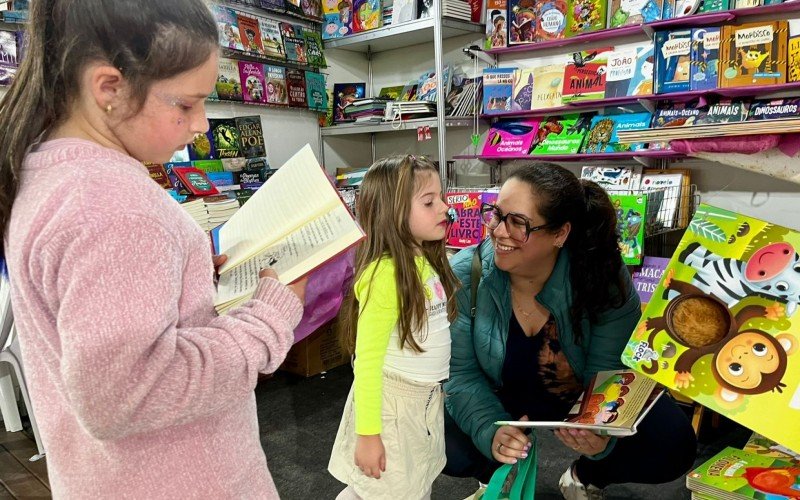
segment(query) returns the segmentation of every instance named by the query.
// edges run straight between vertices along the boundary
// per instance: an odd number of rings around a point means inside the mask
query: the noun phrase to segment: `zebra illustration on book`
[[[784,242],[771,243],[760,248],[746,261],[718,256],[699,243],[693,242],[679,256],[680,262],[697,270],[690,284],[718,298],[731,308],[747,296],[754,295],[776,300],[786,304],[786,317],[792,316],[800,302],[800,256],[791,244]],[[670,299],[674,297],[674,291],[665,290],[665,298]]]

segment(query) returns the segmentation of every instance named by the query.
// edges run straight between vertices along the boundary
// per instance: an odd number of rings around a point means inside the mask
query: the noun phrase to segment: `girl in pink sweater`
[[[12,287],[12,302],[35,411],[45,448],[52,491],[56,498],[278,498],[260,443],[253,389],[259,373],[275,371],[293,342],[292,331],[301,318],[305,283],[284,287],[266,270],[253,299],[221,318],[213,310],[214,268],[206,235],[149,176],[142,161],[163,162],[208,128],[203,105],[217,78],[217,28],[202,0],[35,0],[31,2],[28,52],[14,84],[0,103],[0,221],[5,259]]]

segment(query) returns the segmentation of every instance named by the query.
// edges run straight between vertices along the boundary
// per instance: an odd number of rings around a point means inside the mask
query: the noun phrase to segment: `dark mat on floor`
[[[344,403],[352,382],[352,371],[349,366],[342,366],[322,375],[306,379],[280,372],[273,377],[260,383],[256,390],[262,441],[271,471],[282,498],[286,500],[332,500],[344,486],[327,473],[327,463],[339,423]],[[540,436],[539,474],[537,500],[561,499],[557,485],[558,479],[575,457],[566,453],[563,446],[550,434],[543,432]],[[704,462],[725,446],[743,446],[750,432],[723,418],[715,429],[707,421],[702,428],[697,464]],[[686,499],[691,498],[683,483],[685,479],[681,478],[673,482],[658,486],[633,484],[613,486],[607,489],[607,499]],[[477,481],[440,476],[434,484],[432,499],[437,500],[461,500],[475,491]]]

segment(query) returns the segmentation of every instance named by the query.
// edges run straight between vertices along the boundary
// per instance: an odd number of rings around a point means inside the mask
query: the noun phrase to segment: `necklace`
[[[533,317],[536,313],[537,311],[530,312],[526,311],[520,306],[520,302],[519,297],[516,303],[517,309],[521,314],[527,318]],[[517,293],[513,287],[511,288],[512,296],[512,302],[514,298],[514,294]]]

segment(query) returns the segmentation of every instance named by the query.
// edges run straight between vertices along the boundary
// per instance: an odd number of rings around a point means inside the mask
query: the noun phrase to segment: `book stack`
[[[392,24],[393,10],[393,5],[392,4],[388,5],[384,5],[382,11],[382,24],[384,27]]]
[[[226,222],[237,212],[240,207],[239,203],[236,198],[225,195],[220,195],[216,196],[211,196],[203,198],[204,207],[208,215],[208,226],[203,229],[210,230]]]
[[[447,112],[448,116],[473,116],[479,112],[482,95],[483,81],[480,76],[475,78],[463,78],[456,82],[454,78],[451,89],[447,96],[446,102]]]
[[[423,118],[436,116],[436,103],[428,101],[393,101],[391,104],[392,118],[397,118],[401,120],[405,120],[417,118]]]
[[[470,4],[464,0],[443,0],[442,11],[443,16],[471,22],[471,11]]]
[[[390,99],[380,98],[367,98],[363,99],[356,99],[344,107],[343,111],[345,120],[354,120],[358,123],[367,122],[378,122],[382,121],[385,114],[385,108]]]
[[[202,198],[197,198],[190,201],[187,201],[181,204],[181,207],[185,209],[196,223],[205,230],[209,230],[209,216]]]

